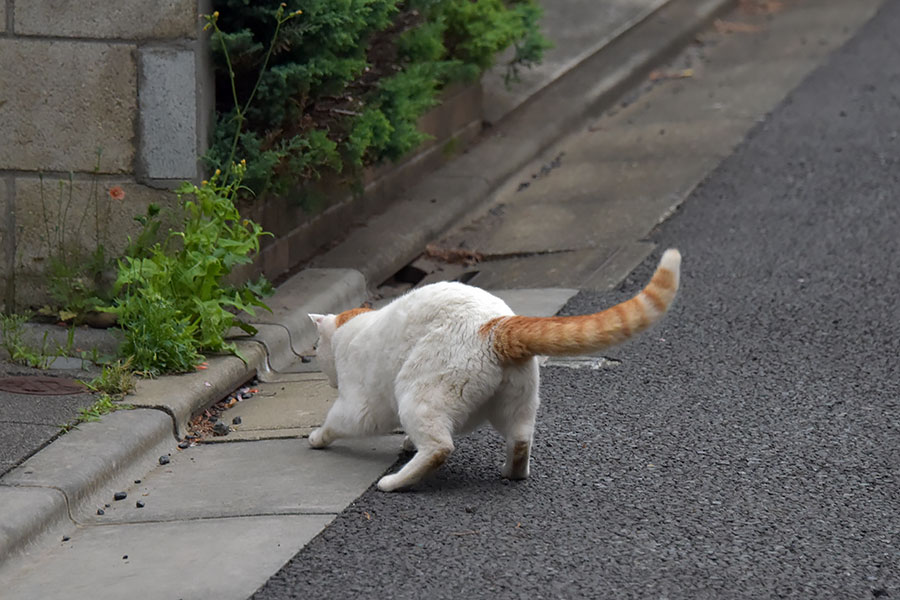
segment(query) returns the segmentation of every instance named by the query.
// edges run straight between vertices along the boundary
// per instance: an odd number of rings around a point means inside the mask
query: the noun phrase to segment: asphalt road
[[[370,489],[258,591],[254,599],[329,597],[354,598],[863,598],[900,598],[900,153],[900,0],[890,0],[880,14],[776,109],[653,236],[660,248],[677,246],[685,256],[682,293],[671,315],[654,331],[608,354],[622,362],[600,371],[545,368],[531,480],[517,484],[498,479],[502,442],[487,429],[461,440],[447,466],[413,493],[387,495]],[[632,295],[646,280],[658,256],[653,256],[614,294],[578,294],[563,311],[582,314]]]

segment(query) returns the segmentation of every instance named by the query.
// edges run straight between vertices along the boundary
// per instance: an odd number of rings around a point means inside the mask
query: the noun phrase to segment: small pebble
[[[307,356],[301,356],[301,362],[304,363],[310,363],[312,359],[311,357]]]
[[[159,457],[159,463],[160,465],[164,465],[169,464],[170,460],[169,456],[164,455]]]
[[[139,479],[135,480],[134,481],[135,484],[140,484],[141,482],[141,480]]]
[[[191,446],[189,441],[183,441],[178,444],[178,448],[182,449],[186,449]]]
[[[101,515],[101,516],[105,514],[105,512],[102,508],[98,508],[97,511],[97,515]]]
[[[122,559],[125,560],[129,559],[128,558],[128,555],[123,555]]]
[[[242,422],[242,417],[238,416],[237,416],[232,419],[232,424],[235,425],[240,425]]]
[[[470,513],[475,513],[476,511],[475,507],[473,506],[466,506],[465,508],[465,512]]]
[[[229,426],[225,422],[219,421],[214,424],[213,430],[214,434],[219,436],[223,436],[228,434],[230,430]]]
[[[121,492],[116,492],[114,495],[114,500],[119,501],[124,499],[127,497],[127,493],[123,491],[119,491]]]
[[[68,536],[63,536],[62,539],[63,542],[69,541],[70,539],[70,537]]]
[[[143,508],[145,505],[144,501],[140,500],[139,499],[136,503],[136,507],[139,508]]]
[[[108,503],[107,502],[104,506],[105,508],[109,508],[111,505]]]

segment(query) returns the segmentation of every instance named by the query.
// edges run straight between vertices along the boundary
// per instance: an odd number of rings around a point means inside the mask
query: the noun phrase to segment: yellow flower
[[[242,159],[240,164],[243,166],[246,166],[246,159]]]
[[[202,180],[201,183],[202,186],[204,186],[208,185],[208,180]]]
[[[214,11],[212,14],[212,16],[215,20],[216,19],[219,17],[219,13],[218,11]]]
[[[301,15],[303,11],[302,10],[298,10],[293,13],[295,15]]]
[[[216,169],[215,174],[217,176],[221,174],[221,170],[220,169]]]

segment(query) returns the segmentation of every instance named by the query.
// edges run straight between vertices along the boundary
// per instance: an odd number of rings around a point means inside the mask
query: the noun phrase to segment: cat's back
[[[456,282],[439,282],[416,289],[395,300],[388,308],[404,314],[410,325],[417,323],[429,323],[432,327],[444,322],[458,323],[462,321],[471,323],[478,326],[495,317],[514,314],[507,304],[501,299],[482,289]]]
[[[479,333],[480,327],[493,318],[515,314],[504,301],[483,290],[457,282],[440,282],[415,289],[396,299],[383,308],[357,316],[337,330],[334,339],[336,353],[367,361],[387,372],[394,372],[415,349],[424,349],[425,354],[450,361],[483,350],[485,339]]]
[[[478,332],[483,324],[499,316],[513,315],[512,310],[499,298],[481,289],[454,282],[441,282],[413,290],[380,309],[357,316],[337,330],[334,338],[335,352],[340,363],[354,366],[344,372],[354,374],[341,376],[363,379],[370,393],[387,398],[394,393],[395,378],[409,364],[415,364],[414,373],[466,374],[465,379],[474,376],[473,365],[485,367],[484,355],[489,348],[486,338]]]

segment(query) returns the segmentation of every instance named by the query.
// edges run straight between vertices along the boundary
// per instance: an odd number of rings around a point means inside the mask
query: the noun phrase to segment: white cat
[[[633,298],[594,315],[540,318],[516,316],[504,302],[484,290],[458,283],[436,283],[412,291],[379,310],[356,309],[335,315],[309,315],[319,328],[318,360],[332,385],[338,388],[338,397],[321,427],[312,432],[308,441],[313,448],[322,448],[341,437],[387,434],[401,426],[408,435],[405,446],[417,453],[399,472],[380,478],[378,489],[391,491],[410,486],[443,464],[454,449],[453,436],[471,431],[487,420],[505,438],[507,450],[502,476],[512,479],[528,478],[532,438],[538,406],[539,370],[535,355],[569,355],[591,353],[623,341],[653,324],[664,314],[675,297],[679,283],[681,255],[675,249],[666,250],[648,286]]]

